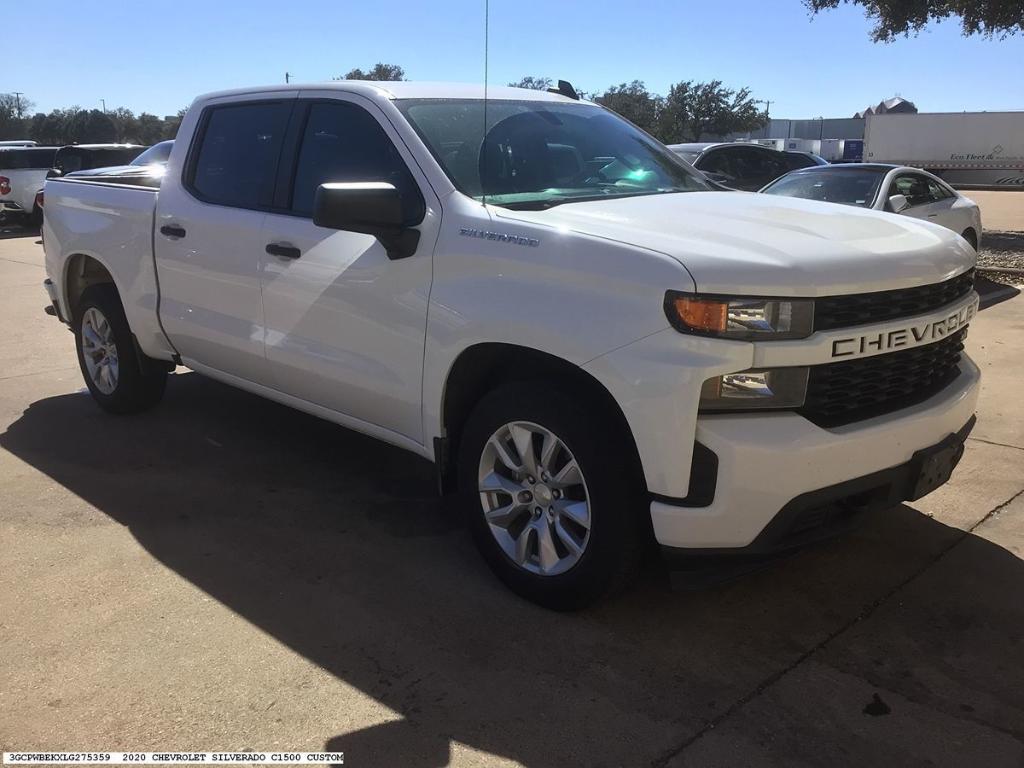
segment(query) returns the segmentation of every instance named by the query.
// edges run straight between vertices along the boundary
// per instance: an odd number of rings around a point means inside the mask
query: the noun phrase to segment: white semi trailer
[[[866,124],[864,162],[890,163],[927,169],[953,186],[965,188],[994,187],[1024,187],[1024,111],[1015,112],[933,113],[868,115]]]

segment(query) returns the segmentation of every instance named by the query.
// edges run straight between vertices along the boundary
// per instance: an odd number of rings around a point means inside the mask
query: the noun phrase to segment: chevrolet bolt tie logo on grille
[[[912,346],[942,338],[966,326],[976,313],[978,303],[973,303],[953,314],[940,320],[888,331],[833,340],[831,357],[835,358]]]
[[[516,235],[482,230],[466,227],[461,227],[458,233],[462,236],[470,237],[507,243],[528,247],[535,247],[539,246],[539,239]]]

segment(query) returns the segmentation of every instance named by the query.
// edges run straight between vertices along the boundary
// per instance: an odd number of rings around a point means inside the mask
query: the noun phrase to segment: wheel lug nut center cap
[[[550,503],[553,497],[551,490],[546,485],[537,485],[534,489],[534,494],[538,501],[544,504]]]

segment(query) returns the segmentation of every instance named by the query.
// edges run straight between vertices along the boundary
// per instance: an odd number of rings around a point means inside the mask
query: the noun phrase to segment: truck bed
[[[134,185],[67,179],[49,179],[45,185],[46,209],[49,215],[44,216],[43,235],[47,248],[48,273],[53,275],[58,297],[65,297],[69,275],[61,273],[57,266],[73,255],[89,256],[102,264],[111,275],[122,299],[126,316],[142,350],[150,357],[168,359],[174,352],[161,329],[158,316],[159,296],[153,249],[153,226],[158,189]],[[72,259],[68,271],[73,271],[80,260]]]

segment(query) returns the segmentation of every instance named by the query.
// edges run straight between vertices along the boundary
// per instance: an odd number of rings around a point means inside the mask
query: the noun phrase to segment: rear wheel
[[[511,385],[486,395],[471,414],[460,442],[459,481],[467,523],[484,558],[499,578],[516,593],[534,602],[561,611],[584,606],[609,591],[626,585],[638,568],[642,540],[638,504],[641,494],[629,461],[623,461],[626,447],[608,421],[588,412],[584,404],[557,391],[531,385]]]
[[[75,309],[74,326],[79,363],[88,388],[93,397],[102,408],[113,413],[131,413],[147,409],[159,402],[165,389],[167,373],[163,363],[149,359],[136,349],[117,291],[111,284],[89,286],[83,293]]]

